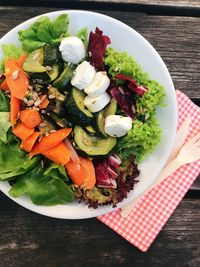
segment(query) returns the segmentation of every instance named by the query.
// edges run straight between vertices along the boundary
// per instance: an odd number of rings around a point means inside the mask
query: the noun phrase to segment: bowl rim
[[[63,10],[55,11],[41,14],[31,18],[19,24],[8,32],[1,38],[0,45],[4,43],[1,41],[5,39],[11,35],[15,32],[20,30],[21,27],[33,22],[42,16],[53,16],[59,15],[65,13],[70,15],[77,14],[90,15],[102,17],[102,18],[112,22],[112,23],[119,24],[124,27],[128,30],[134,32],[134,34],[150,48],[155,57],[157,57],[162,68],[165,72],[169,83],[172,90],[171,94],[173,95],[173,106],[175,111],[172,130],[171,134],[171,138],[169,144],[168,149],[166,149],[165,154],[161,163],[156,171],[156,173],[154,180],[164,166],[165,162],[166,162],[172,148],[175,139],[178,117],[178,111],[175,90],[172,79],[168,70],[163,60],[159,54],[151,44],[137,31],[126,24],[110,16],[102,14],[98,12],[89,11],[85,10],[77,10],[79,9],[69,10],[65,9]],[[91,214],[76,214],[76,217],[73,212],[71,215],[67,214],[55,214],[55,212],[50,212],[49,207],[47,206],[42,206],[44,209],[40,209],[41,206],[38,206],[32,203],[27,202],[26,198],[22,197],[16,198],[9,196],[8,191],[8,182],[0,181],[0,190],[11,199],[15,202],[27,209],[37,213],[43,215],[50,217],[64,219],[83,219],[95,217],[102,215],[106,213],[114,211],[118,209],[127,204],[144,192],[154,181],[149,182],[147,187],[140,191],[135,197],[131,199],[127,198],[123,202],[119,203],[114,209],[111,205],[106,207],[102,210],[96,209],[97,212],[91,212]],[[65,205],[70,205],[70,203],[69,203]],[[56,207],[55,205],[50,207]]]

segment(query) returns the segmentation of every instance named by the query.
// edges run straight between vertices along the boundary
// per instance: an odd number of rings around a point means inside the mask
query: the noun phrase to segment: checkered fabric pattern
[[[121,217],[119,209],[113,212],[98,217],[99,220],[111,228],[128,241],[144,252],[146,252],[154,240],[174,211],[184,196],[200,173],[200,159],[194,163],[183,166],[157,186],[139,200],[132,211],[126,219]],[[200,108],[198,107],[184,94],[181,91],[177,90],[178,110],[179,114],[178,125],[179,127],[187,117],[190,116],[192,120],[189,131],[188,139],[200,132]]]

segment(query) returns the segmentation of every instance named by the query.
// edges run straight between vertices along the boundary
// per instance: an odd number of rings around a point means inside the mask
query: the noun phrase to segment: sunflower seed
[[[12,79],[15,80],[19,77],[19,70],[15,70],[12,74]]]
[[[45,127],[47,125],[44,123],[40,123],[39,126],[41,127]]]
[[[35,107],[39,106],[41,103],[40,99],[38,99],[34,104]]]
[[[54,99],[55,97],[55,95],[51,94],[49,95],[49,99]]]
[[[47,66],[45,67],[47,71],[51,71],[52,69],[52,67],[51,66]]]

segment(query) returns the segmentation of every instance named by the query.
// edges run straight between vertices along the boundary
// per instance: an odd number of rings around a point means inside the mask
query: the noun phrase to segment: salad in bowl
[[[105,206],[116,207],[128,196],[140,179],[140,165],[155,150],[162,140],[162,128],[157,117],[157,108],[166,106],[166,90],[158,81],[151,79],[134,58],[125,51],[118,50],[112,46],[112,37],[106,34],[100,24],[96,25],[92,30],[87,27],[80,27],[75,31],[70,32],[70,12],[60,12],[52,18],[45,15],[36,19],[25,28],[17,30],[18,43],[8,42],[2,45],[0,96],[0,180],[9,184],[8,195],[15,199],[27,196],[33,204],[39,206],[59,206],[65,204],[70,205],[75,202],[79,205],[83,205],[91,209],[100,209]]]

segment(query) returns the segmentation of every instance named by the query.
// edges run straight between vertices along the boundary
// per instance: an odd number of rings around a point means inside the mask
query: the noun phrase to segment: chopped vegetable
[[[34,128],[40,124],[41,123],[41,119],[40,115],[38,111],[34,109],[26,109],[28,110],[24,110],[20,112],[20,117],[19,117],[20,119],[26,127],[30,128]]]
[[[143,96],[145,92],[146,93],[147,92],[147,88],[143,87],[145,86],[139,85],[138,85],[136,81],[132,78],[126,75],[120,73],[118,74],[117,74],[115,78],[118,79],[125,81],[128,81],[128,89],[129,89],[134,92],[138,94],[139,96]]]
[[[110,156],[106,159],[100,160],[102,159],[94,160],[95,171],[96,175],[96,185],[97,187],[112,188],[117,188],[117,184],[116,179],[118,177],[117,168],[120,166],[121,162],[120,158],[115,154],[112,156]]]
[[[27,127],[22,123],[18,123],[12,130],[12,131],[14,134],[16,136],[22,140],[23,141],[30,137],[34,132],[34,128],[31,129]]]
[[[11,94],[10,99],[10,117],[12,125],[15,125],[18,117],[19,116],[20,106],[20,100]]]
[[[11,58],[10,58],[6,60],[5,65],[5,71],[6,81],[9,88],[13,96],[19,99],[23,99],[28,89],[28,87],[29,83],[28,78],[24,71],[17,65],[17,61]]]
[[[114,99],[116,99],[117,102],[121,109],[129,116],[133,119],[135,115],[135,101],[134,96],[129,92],[131,91],[126,90],[124,87],[120,86],[114,86],[110,88],[110,93]]]
[[[64,142],[62,142],[55,147],[42,153],[42,155],[43,155],[49,159],[57,164],[62,165],[63,165],[67,164],[70,160],[70,151]]]
[[[68,173],[74,184],[81,186],[87,189],[90,189],[94,187],[96,180],[94,167],[92,161],[88,160],[90,159],[80,157],[80,164],[77,163],[72,161],[72,160],[65,165]]]
[[[43,153],[55,147],[61,142],[70,134],[72,129],[70,128],[64,128],[66,129],[61,129],[56,131],[56,132],[51,133],[47,136],[44,136],[41,141],[34,146],[32,150],[29,154],[30,157],[35,156],[35,155]]]
[[[103,64],[103,58],[105,54],[107,45],[111,43],[110,38],[107,36],[102,34],[104,33],[97,27],[96,26],[95,33],[91,32],[93,31],[90,32],[88,49],[89,53],[89,58],[92,65],[98,70],[102,70],[104,69]]]
[[[40,132],[34,132],[31,136],[21,142],[20,147],[22,149],[26,151],[26,152],[30,152],[32,149],[38,138],[40,134]]]
[[[23,66],[24,62],[25,62],[27,57],[26,54],[21,54],[18,60],[17,61],[18,66],[21,67]]]
[[[39,109],[46,109],[47,108],[49,104],[49,100],[46,98],[42,101],[41,102],[40,106],[39,104]],[[43,97],[39,98],[42,99],[42,98]]]
[[[80,164],[80,159],[76,151],[70,142],[68,138],[67,139],[66,137],[65,142],[70,152],[70,159],[75,163]]]

